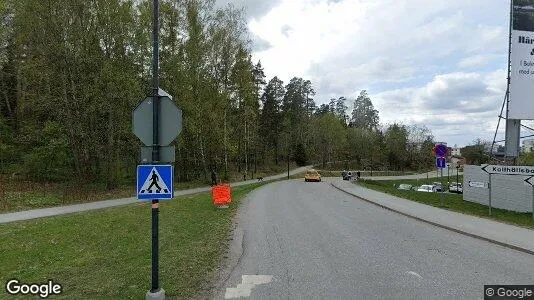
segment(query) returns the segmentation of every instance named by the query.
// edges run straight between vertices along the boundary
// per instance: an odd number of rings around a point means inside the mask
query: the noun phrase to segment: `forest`
[[[219,9],[212,0],[160,0],[160,87],[170,94],[183,112],[183,130],[174,143],[176,148],[175,177],[178,181],[207,180],[212,169],[226,180],[233,174],[241,174],[286,164],[287,160],[298,165],[316,164],[323,167],[332,162],[347,162],[347,167],[363,169],[390,170],[420,170],[432,168],[434,161],[431,152],[435,142],[431,131],[424,126],[399,124],[382,124],[367,91],[362,90],[356,98],[340,96],[318,106],[312,81],[295,76],[286,83],[277,77],[266,78],[261,62],[252,59],[253,44],[247,28],[245,12],[229,5]],[[136,167],[139,163],[141,141],[131,132],[132,111],[138,103],[151,94],[152,30],[152,1],[140,0],[107,1],[103,0],[74,1],[65,6],[62,1],[46,0],[0,0],[0,171],[7,176],[20,176],[36,182],[60,182],[69,181],[104,184],[109,189],[135,181]]]

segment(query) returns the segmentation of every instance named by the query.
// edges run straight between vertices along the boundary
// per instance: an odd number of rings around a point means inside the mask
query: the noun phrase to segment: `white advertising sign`
[[[511,36],[511,55],[510,53],[511,67],[509,93],[508,119],[534,119],[534,0],[515,0],[512,7],[512,14],[513,22]]]

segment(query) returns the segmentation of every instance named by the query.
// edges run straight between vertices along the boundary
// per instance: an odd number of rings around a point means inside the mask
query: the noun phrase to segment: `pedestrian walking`
[[[214,186],[218,184],[217,179],[217,177],[215,172],[212,168],[211,175],[211,185]]]

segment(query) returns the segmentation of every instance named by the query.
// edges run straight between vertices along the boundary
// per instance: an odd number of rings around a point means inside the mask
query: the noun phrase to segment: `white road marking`
[[[236,288],[226,288],[225,299],[230,299],[244,297],[250,297],[252,289],[257,285],[269,283],[272,279],[273,275],[242,275],[242,283],[238,284]]]
[[[405,273],[411,275],[418,277],[419,279],[423,279],[423,277],[417,273],[412,271],[409,271]]]

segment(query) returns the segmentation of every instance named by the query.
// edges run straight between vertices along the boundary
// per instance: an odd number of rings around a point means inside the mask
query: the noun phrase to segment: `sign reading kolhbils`
[[[534,103],[531,98],[534,93],[534,0],[512,0],[512,20],[510,61],[511,65],[509,91],[508,118],[513,119],[534,119]]]
[[[534,175],[534,166],[514,166],[494,165],[487,165],[482,167],[482,170],[490,174],[514,175],[520,175],[525,176]]]

